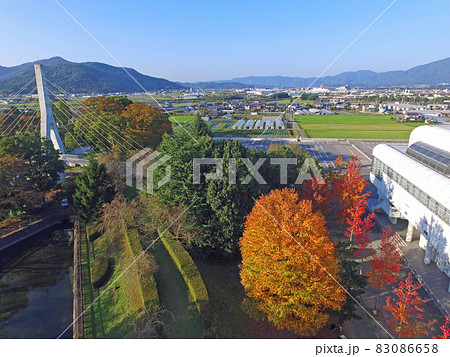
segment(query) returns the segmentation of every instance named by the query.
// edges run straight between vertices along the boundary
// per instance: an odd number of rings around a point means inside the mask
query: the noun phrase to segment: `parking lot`
[[[372,162],[372,151],[375,146],[381,143],[385,143],[385,141],[340,140],[320,139],[305,139],[300,142],[290,139],[260,138],[255,139],[247,138],[232,138],[240,141],[245,147],[257,150],[262,150],[266,152],[271,144],[276,144],[280,145],[289,144],[294,144],[309,152],[311,156],[318,159],[319,163],[323,168],[330,167],[334,167],[334,162],[340,154],[345,161],[352,156],[357,156],[361,162],[363,175],[368,175],[370,171]],[[388,144],[392,145],[406,145],[406,142],[398,142]]]

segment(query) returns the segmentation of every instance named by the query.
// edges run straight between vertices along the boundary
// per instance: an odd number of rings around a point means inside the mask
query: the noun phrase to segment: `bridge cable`
[[[81,101],[77,99],[75,98],[77,97],[71,97],[75,101],[86,110],[90,112],[91,112],[97,116],[102,120],[103,120],[104,124],[108,126],[113,130],[117,132],[117,133],[126,137],[137,145],[137,149],[143,149],[143,146],[136,141],[128,135],[124,133],[123,133],[116,127],[110,123],[99,114],[94,112]],[[61,87],[58,85],[51,82],[47,80],[47,81],[57,89],[61,91],[65,94],[70,97],[70,95],[70,94]]]
[[[88,129],[90,129],[100,135],[104,140],[105,141],[101,143],[108,148],[108,144],[118,145],[119,151],[121,151],[125,156],[129,156],[129,151],[127,154],[124,150],[130,150],[122,143],[119,140],[104,129],[100,127],[96,127],[95,122],[91,121],[87,118],[85,116],[81,115],[78,119],[82,120],[82,121],[88,125]],[[60,99],[64,102],[68,105],[67,101]],[[114,143],[114,139],[116,142],[117,144]],[[48,91],[51,91],[53,95],[54,93],[50,90]],[[110,138],[107,137],[110,136]]]

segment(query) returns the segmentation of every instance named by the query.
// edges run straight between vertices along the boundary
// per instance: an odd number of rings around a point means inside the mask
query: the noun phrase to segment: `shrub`
[[[101,232],[99,230],[97,225],[90,225],[86,227],[86,231],[89,241],[92,242],[99,238],[101,236]]]
[[[134,259],[139,258],[134,265],[134,269],[133,270],[137,276],[139,283],[145,307],[148,308],[151,306],[159,304],[159,299],[156,282],[154,276],[154,269],[152,268],[153,264],[146,264],[145,259],[153,259],[146,253],[142,254],[143,250],[140,241],[139,234],[136,227],[135,222],[132,216],[128,215],[123,223],[123,231],[126,243],[128,246]]]
[[[115,263],[114,258],[109,258],[99,257],[91,262],[91,278],[93,287],[97,289],[105,285],[112,276],[115,268]]]

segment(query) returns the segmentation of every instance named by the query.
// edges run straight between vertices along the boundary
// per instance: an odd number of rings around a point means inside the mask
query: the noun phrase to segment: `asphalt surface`
[[[294,144],[308,151],[313,157],[318,159],[319,163],[322,167],[334,167],[334,162],[340,154],[345,161],[352,156],[357,156],[361,162],[363,175],[368,175],[370,171],[372,162],[372,151],[375,146],[381,143],[385,143],[385,141],[342,140],[326,139],[300,139],[300,141],[293,139],[259,138],[252,139],[246,138],[233,138],[240,141],[244,146],[258,150],[267,151],[270,144]],[[396,142],[392,145],[406,145],[406,142]]]

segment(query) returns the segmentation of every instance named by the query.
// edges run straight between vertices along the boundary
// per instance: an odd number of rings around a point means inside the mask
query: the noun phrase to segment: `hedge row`
[[[98,225],[89,225],[86,227],[86,231],[89,241],[92,242],[99,238],[101,235],[101,233]]]
[[[115,266],[115,262],[114,258],[107,258],[99,257],[91,262],[91,278],[92,284],[94,288],[98,289],[106,284],[111,278],[114,272]]]
[[[139,236],[135,223],[134,219],[129,215],[124,223],[123,221],[123,230],[126,242],[134,258],[136,258],[143,252]],[[146,272],[146,279],[140,279],[139,283],[141,287],[142,296],[144,303],[145,307],[153,306],[159,304],[159,298],[155,278],[153,272]],[[144,257],[140,257],[139,259],[144,259]]]
[[[199,271],[189,254],[178,240],[174,239],[172,235],[168,232],[161,234],[161,231],[158,231],[160,238],[169,254],[175,263],[178,269],[182,275],[187,285],[197,307],[197,308],[204,318],[206,318],[209,310],[209,298],[207,290]]]

